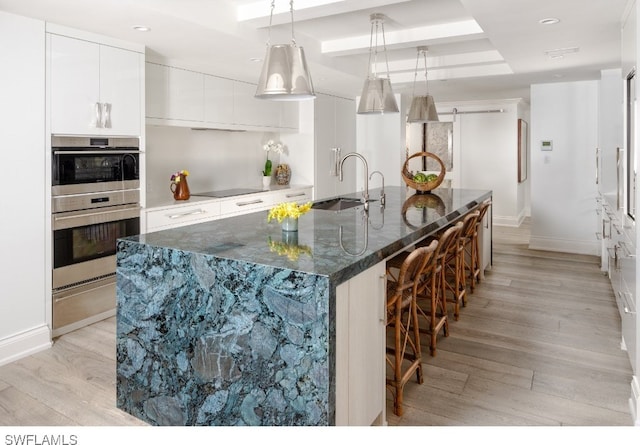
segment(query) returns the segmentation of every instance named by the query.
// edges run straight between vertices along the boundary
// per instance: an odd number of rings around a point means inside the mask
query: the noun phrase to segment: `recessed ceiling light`
[[[262,58],[256,57],[251,57],[249,60],[252,62],[262,62]]]
[[[577,47],[569,47],[567,48],[559,48],[545,51],[545,55],[551,59],[560,59],[564,57],[566,55],[579,52],[579,48]]]
[[[560,20],[556,18],[550,17],[551,18],[546,18],[539,20],[539,23],[543,25],[551,25],[556,24],[560,22]]]
[[[133,29],[137,31],[143,32],[147,32],[151,30],[151,28],[147,26],[141,25],[137,25],[133,26]]]

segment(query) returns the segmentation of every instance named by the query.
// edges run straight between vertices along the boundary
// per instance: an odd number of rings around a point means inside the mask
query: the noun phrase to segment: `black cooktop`
[[[218,198],[228,197],[260,192],[263,191],[259,189],[237,188],[232,189],[222,190],[217,191],[213,191],[196,193],[191,193],[192,196],[200,196]]]

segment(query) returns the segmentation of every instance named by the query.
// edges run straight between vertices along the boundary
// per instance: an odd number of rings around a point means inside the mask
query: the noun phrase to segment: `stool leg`
[[[475,289],[475,283],[476,257],[475,249],[476,239],[475,233],[469,243],[469,282],[470,292],[473,293]]]
[[[421,349],[420,336],[419,323],[417,309],[417,296],[415,290],[414,292],[413,299],[411,305],[411,310],[410,314],[413,320],[414,346],[414,355],[417,357],[421,357]],[[421,365],[416,368],[416,376],[418,384],[422,384],[424,381],[422,366]]]
[[[397,305],[396,303],[394,332],[395,342],[394,383],[396,396],[394,399],[394,411],[396,415],[401,416],[402,414],[403,390],[401,379],[402,381],[401,364],[402,366],[401,333],[401,308],[400,310],[401,299],[399,299]]]
[[[460,306],[466,307],[466,282],[465,277],[464,256],[465,252],[463,243],[458,250],[458,254],[456,258],[456,273],[457,303],[457,312],[456,321],[459,317]]]
[[[473,240],[473,256],[474,260],[473,271],[473,281],[480,282],[480,267],[479,250],[479,246],[478,235],[476,231]]]

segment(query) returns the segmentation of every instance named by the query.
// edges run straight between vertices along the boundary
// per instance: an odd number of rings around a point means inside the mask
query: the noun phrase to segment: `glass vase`
[[[283,219],[282,224],[282,231],[291,232],[299,231],[298,230],[298,219],[296,218],[287,217]]]

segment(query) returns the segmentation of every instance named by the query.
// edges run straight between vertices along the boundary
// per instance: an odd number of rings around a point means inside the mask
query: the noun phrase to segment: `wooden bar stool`
[[[465,304],[466,292],[466,287],[464,273],[464,251],[461,238],[466,227],[470,222],[471,216],[467,215],[464,219],[456,224],[457,230],[453,235],[443,259],[443,269],[442,274],[444,299],[453,305],[453,309],[454,319],[458,321],[461,304]]]
[[[386,381],[387,387],[392,391],[394,398],[394,413],[400,417],[403,412],[403,398],[404,386],[415,372],[418,383],[423,383],[419,326],[418,322],[416,298],[419,281],[425,267],[431,260],[436,247],[437,243],[428,247],[420,247],[405,256],[400,266],[398,275],[392,279],[387,280],[387,301],[386,306],[387,316],[386,329],[393,332],[393,346],[387,345],[386,361],[389,373]]]
[[[422,276],[421,285],[418,290],[417,299],[418,303],[417,308],[419,318],[426,320],[426,327],[419,329],[423,333],[429,334],[430,342],[430,356],[436,356],[437,337],[441,330],[446,338],[449,334],[448,313],[446,299],[446,262],[448,253],[456,242],[458,234],[462,226],[461,222],[447,229],[439,236],[433,262],[427,266]]]
[[[463,225],[458,238],[457,255],[455,259],[451,258],[449,259],[453,264],[449,263],[449,269],[454,268],[455,272],[449,275],[454,275],[450,280],[450,288],[451,296],[450,300],[454,306],[454,319],[459,320],[460,305],[466,306],[467,298],[467,288],[466,277],[468,272],[471,279],[473,274],[472,270],[473,256],[472,252],[473,240],[473,233],[477,230],[476,226],[479,215],[479,211],[476,210],[466,215],[462,221]]]
[[[478,206],[479,215],[476,222],[473,234],[473,240],[471,246],[471,251],[470,255],[472,259],[471,262],[471,269],[469,277],[470,279],[470,289],[472,294],[474,292],[475,284],[480,282],[481,262],[480,263],[479,234],[484,218],[491,204],[491,200],[486,200]]]

